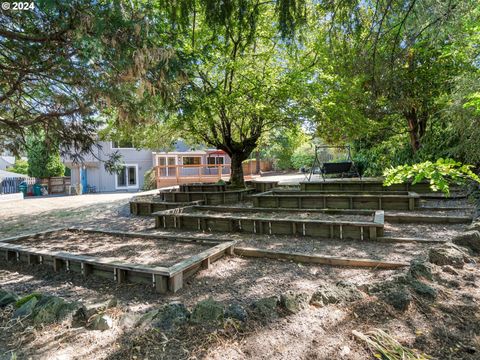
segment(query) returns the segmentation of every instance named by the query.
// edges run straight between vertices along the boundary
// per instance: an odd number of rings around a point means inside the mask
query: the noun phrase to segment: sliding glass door
[[[122,167],[120,171],[116,175],[116,188],[118,189],[139,188],[138,181],[138,165],[131,165],[127,164]]]

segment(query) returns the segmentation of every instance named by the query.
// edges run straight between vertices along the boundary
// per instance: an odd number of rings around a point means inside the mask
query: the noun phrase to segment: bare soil
[[[198,243],[190,243],[167,240],[165,239],[116,236],[98,233],[91,233],[71,231],[58,231],[58,232],[42,235],[36,238],[23,239],[15,241],[15,244],[23,245],[35,250],[62,251],[77,255],[83,255],[97,257],[107,260],[124,262],[145,265],[164,266],[169,267],[209,248],[210,246]]]
[[[259,241],[259,239],[248,238],[240,242],[238,246],[302,253],[309,254],[356,258],[390,261],[407,262],[415,258],[424,257],[431,244],[413,243],[383,243],[356,241],[323,239],[299,237],[291,238],[269,236]]]
[[[274,219],[278,220],[282,219],[289,220],[317,220],[337,222],[339,221],[358,222],[373,222],[373,215],[361,215],[355,214],[353,215],[337,214],[332,215],[327,213],[304,211],[306,212],[291,212],[279,210],[280,211],[271,211],[239,212],[234,212],[205,210],[196,210],[188,213],[196,213],[215,218],[220,218],[231,217],[248,219],[257,218],[261,218]]]

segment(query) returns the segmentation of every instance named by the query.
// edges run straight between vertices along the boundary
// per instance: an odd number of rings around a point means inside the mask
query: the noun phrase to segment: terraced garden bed
[[[156,228],[221,232],[241,232],[258,234],[314,236],[324,238],[374,240],[383,235],[383,211],[315,210],[285,209],[265,209],[238,207],[198,206],[187,207],[154,213],[156,220]]]
[[[193,238],[182,238],[170,236],[158,236],[142,233],[133,233],[69,228],[71,229],[60,229],[34,234],[0,240],[0,262],[21,262],[31,264],[42,264],[51,266],[54,271],[62,270],[80,273],[84,276],[95,276],[112,279],[120,283],[127,282],[146,284],[151,284],[156,291],[162,293],[169,291],[175,292],[182,288],[184,279],[189,277],[201,268],[207,267],[212,263],[227,253],[233,254],[233,241],[200,240]]]
[[[385,210],[413,210],[419,206],[420,196],[414,192],[398,191],[392,194],[388,193],[371,191],[372,192],[342,191],[335,192],[323,191],[292,191],[272,190],[261,194],[251,195],[255,207],[287,208],[308,209],[362,209]]]
[[[232,190],[221,191],[223,192],[215,191],[191,191],[187,192],[175,191],[161,191],[158,196],[160,201],[171,202],[183,202],[202,201],[206,205],[213,205],[233,203],[239,202],[244,200],[247,196],[255,191],[251,187],[246,189]]]

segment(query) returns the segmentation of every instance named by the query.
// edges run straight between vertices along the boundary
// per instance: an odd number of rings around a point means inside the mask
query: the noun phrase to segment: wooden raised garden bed
[[[130,214],[135,215],[148,216],[155,212],[171,209],[183,207],[191,205],[203,205],[203,200],[188,202],[174,202],[158,201],[158,198],[154,197],[152,198],[141,198],[133,199],[130,203]]]
[[[0,240],[0,262],[21,262],[29,264],[45,264],[51,266],[54,271],[62,270],[80,273],[84,276],[94,276],[112,279],[118,283],[129,282],[151,285],[158,293],[176,292],[183,287],[183,280],[191,276],[201,268],[207,268],[210,264],[226,254],[233,255],[233,248],[235,241],[200,240],[195,238],[168,236],[158,236],[150,234],[86,229],[66,228]],[[112,241],[107,244],[108,250],[96,249],[94,243],[102,244],[102,237],[107,237]],[[141,259],[145,257],[142,251],[150,254],[150,260],[132,262],[128,260],[117,260],[118,257]],[[123,252],[125,247],[130,247],[129,251]],[[95,256],[97,251],[100,256]]]
[[[189,202],[203,200],[204,204],[209,205],[214,205],[230,203],[236,203],[244,200],[247,195],[252,193],[255,190],[248,188],[250,189],[231,190],[227,190],[222,192],[214,191],[210,192],[204,191],[206,192],[201,191],[197,192],[163,191],[159,192],[159,200],[167,202]]]
[[[383,180],[379,179],[336,179],[336,180],[301,182],[300,187],[302,191],[341,191],[345,190],[350,191],[382,191],[386,192],[395,191],[412,191],[418,193],[430,193],[431,191],[429,182],[422,182],[413,185],[409,183],[403,184],[395,184],[387,187],[383,185]]]
[[[265,192],[274,188],[278,186],[278,181],[252,181],[251,184],[252,187],[256,189],[254,190],[257,192]]]
[[[314,209],[361,209],[384,210],[413,210],[419,206],[419,195],[413,192],[398,192],[394,193],[374,192],[363,192],[345,191],[341,192],[285,191],[273,190],[271,191],[250,196],[254,202],[254,207],[281,208]]]
[[[222,192],[227,190],[228,188],[226,184],[218,184],[212,183],[214,184],[204,183],[192,183],[190,184],[185,184],[179,185],[179,188],[180,192]]]
[[[241,232],[258,234],[311,236],[338,239],[375,240],[383,235],[384,211],[299,210],[291,209],[264,209],[200,206],[190,206],[188,207],[154,213],[156,221],[156,228],[220,232]]]

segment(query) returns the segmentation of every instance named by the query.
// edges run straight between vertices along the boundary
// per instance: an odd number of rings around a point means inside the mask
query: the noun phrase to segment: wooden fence
[[[71,184],[71,178],[69,177],[51,177],[49,178],[40,179],[42,180],[40,182],[42,186],[46,186],[49,194],[63,194],[68,193],[68,190]]]
[[[20,178],[14,177],[6,177],[8,178],[3,178],[0,185],[0,193],[3,194],[9,194],[16,193],[20,192],[20,191],[19,187],[20,183],[25,182],[29,185],[31,185],[35,184],[36,180],[35,178],[25,177],[18,177]]]
[[[5,194],[9,194],[21,192],[19,186],[21,182],[26,182],[28,186],[27,193],[32,192],[32,187],[35,183],[39,183],[43,186],[47,187],[48,194],[61,194],[68,193],[68,189],[70,186],[70,177],[56,177],[46,178],[38,180],[37,178],[25,177],[14,178],[14,177],[2,178],[0,189],[0,193]]]
[[[242,164],[244,175],[252,175],[256,174],[257,167],[257,163],[256,159],[252,159],[244,162]],[[272,169],[272,162],[267,160],[260,160],[259,169],[262,172],[271,171]]]

